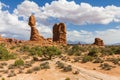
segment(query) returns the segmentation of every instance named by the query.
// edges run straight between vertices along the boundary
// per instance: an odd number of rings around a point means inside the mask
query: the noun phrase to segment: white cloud
[[[52,1],[51,4],[46,3],[45,6],[40,7],[40,6],[36,5],[38,4],[32,1],[24,1],[20,4],[17,7],[14,11],[14,13],[19,15],[20,16],[27,17],[25,16],[30,16],[31,13],[35,13],[35,16],[41,20],[41,21],[44,20],[44,21],[50,17],[52,17],[56,19],[56,18],[61,21],[68,22],[70,23],[79,25],[84,24],[107,24],[114,21],[116,22],[120,22],[120,7],[114,6],[114,5],[103,7],[96,7],[91,5],[87,3],[76,4],[74,1],[69,1],[69,2],[65,0],[60,0],[56,1]]]
[[[72,31],[68,31],[67,38],[68,36],[68,41],[82,41],[88,43],[93,43],[95,38],[98,37],[102,39],[103,39],[105,44],[118,43],[120,42],[120,36],[119,38],[120,34],[120,28],[116,27],[118,28],[103,30],[105,31],[97,31],[91,32],[82,30],[80,31],[75,31],[77,30]]]
[[[65,0],[52,1],[52,3],[50,4],[46,3],[45,6],[40,7],[35,2],[27,0],[24,0],[21,4],[17,5],[17,7],[18,8],[14,9],[14,13],[9,13],[9,11],[4,11],[3,12],[2,7],[6,7],[8,6],[0,2],[0,16],[1,14],[0,23],[1,25],[0,30],[0,34],[5,37],[9,37],[21,39],[29,39],[30,33],[30,28],[27,23],[28,19],[28,17],[32,14],[30,13],[35,13],[35,15],[38,21],[37,22],[37,27],[41,35],[42,35],[47,38],[48,37],[52,37],[52,33],[51,24],[50,27],[49,27],[44,24],[50,23],[46,21],[51,17],[59,20],[63,22],[71,23],[76,25],[89,24],[108,24],[111,22],[120,22],[120,7],[114,6],[115,5],[103,7],[96,7],[91,5],[87,3],[76,4],[74,1],[69,2]],[[113,29],[109,29],[102,31],[97,31],[91,32],[83,30],[78,31],[74,30],[68,31],[67,34],[68,40],[75,41],[82,41],[86,42],[91,43],[93,42],[95,37],[99,37],[103,39],[104,40],[106,44],[112,43],[116,43],[120,41],[120,37],[119,39],[120,33],[120,29],[118,25],[117,27]],[[19,20],[19,17],[23,16],[23,20]]]
[[[30,36],[30,27],[28,25],[28,21],[27,23],[28,17],[29,16],[30,16],[32,10],[34,13],[39,12],[39,9],[36,8],[39,8],[34,2],[24,1],[23,4],[22,4],[18,6],[18,11],[19,9],[20,13],[17,12],[17,10],[14,10],[15,13],[12,14],[8,12],[10,11],[6,10],[3,11],[2,8],[8,6],[0,2],[0,16],[1,14],[0,23],[1,27],[0,28],[0,34],[4,37],[15,38],[20,39],[24,39],[28,40]],[[37,24],[38,30],[41,32],[39,33],[45,36],[43,37],[51,37],[52,32],[51,34],[50,29],[50,28],[43,25],[39,23]],[[24,18],[24,20],[19,20],[19,18],[18,20],[19,16],[23,16]],[[26,8],[28,8],[28,11],[26,11]],[[29,4],[31,5],[29,6]]]
[[[79,25],[88,23],[91,24],[107,24],[114,21],[116,22],[120,21],[120,7],[117,7],[113,5],[112,6],[100,7],[96,7],[89,5],[91,4],[85,3],[77,4],[73,1],[69,2],[65,0],[57,0],[59,1],[54,1],[50,4],[47,3],[43,8],[44,13],[48,16],[55,17],[53,18],[58,18],[60,21],[64,21],[69,22],[73,24],[77,24]]]

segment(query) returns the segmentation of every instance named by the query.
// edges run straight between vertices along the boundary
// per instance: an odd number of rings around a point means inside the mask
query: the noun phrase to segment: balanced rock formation
[[[95,38],[95,42],[92,44],[100,46],[104,46],[104,44],[103,40],[102,40],[99,38]]]
[[[58,23],[60,24],[55,24],[53,27],[53,42],[56,42],[61,44],[65,44],[66,45],[67,44],[66,35],[66,27],[64,23]]]
[[[35,15],[31,15],[29,18],[29,23],[28,23],[31,28],[31,33],[30,40],[33,41],[43,41],[44,37],[43,39],[43,36],[40,36],[38,31],[35,26],[36,24],[36,20],[34,16]]]

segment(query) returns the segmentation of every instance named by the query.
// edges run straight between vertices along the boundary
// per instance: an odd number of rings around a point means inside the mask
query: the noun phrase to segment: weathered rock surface
[[[92,44],[100,46],[104,46],[104,44],[103,40],[102,40],[99,38],[95,38],[95,42]]]
[[[34,16],[35,15],[31,15],[29,19],[29,23],[28,24],[30,25],[31,29],[31,33],[30,40],[33,41],[43,41],[44,40],[43,36],[40,36],[38,31],[35,26],[36,24],[36,20]]]
[[[55,24],[53,27],[53,42],[56,42],[62,44],[67,44],[66,35],[66,27],[64,23],[58,23],[60,24]]]
[[[3,38],[0,34],[0,43],[5,43],[16,44],[24,42],[23,40],[19,40],[12,38]]]

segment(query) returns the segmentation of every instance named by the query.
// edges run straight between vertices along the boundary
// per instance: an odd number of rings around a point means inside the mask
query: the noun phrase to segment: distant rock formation
[[[103,40],[102,40],[99,38],[95,38],[95,42],[92,44],[100,46],[104,46],[104,44]]]
[[[53,42],[56,42],[62,44],[67,44],[66,35],[66,27],[64,23],[58,23],[60,24],[55,24],[53,27]]]
[[[5,43],[16,44],[24,42],[23,40],[19,40],[12,38],[3,38],[0,34],[0,43]]]
[[[35,26],[36,24],[36,20],[34,16],[35,15],[31,15],[29,18],[29,23],[28,23],[31,28],[31,33],[30,40],[33,41],[43,41],[44,40],[43,36],[40,36],[38,31]]]

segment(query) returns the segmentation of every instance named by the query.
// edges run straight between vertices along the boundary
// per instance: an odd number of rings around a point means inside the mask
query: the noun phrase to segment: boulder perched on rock
[[[104,46],[104,44],[103,40],[102,40],[99,38],[95,38],[95,42],[92,44],[100,46]]]
[[[62,44],[67,44],[66,35],[66,27],[64,23],[58,23],[60,24],[55,24],[53,27],[53,42],[56,42]]]
[[[28,23],[31,28],[31,33],[30,40],[33,41],[43,41],[44,40],[43,36],[40,36],[38,31],[35,26],[36,24],[36,20],[34,16],[35,15],[31,15],[29,19],[29,23]]]

